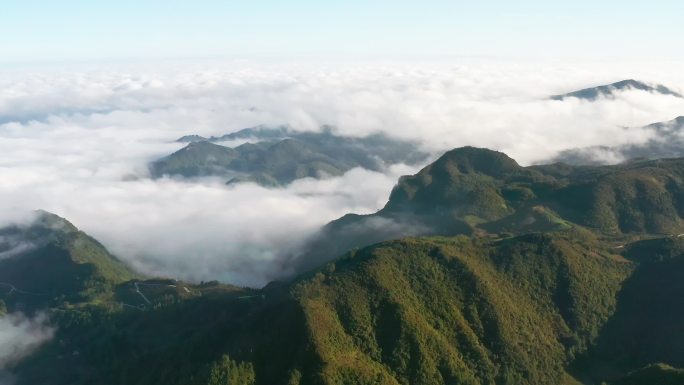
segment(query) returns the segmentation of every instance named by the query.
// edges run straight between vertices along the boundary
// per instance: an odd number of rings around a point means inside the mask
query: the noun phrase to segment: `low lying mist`
[[[518,63],[464,60],[436,63],[345,63],[271,64],[240,62],[164,63],[152,66],[130,64],[92,67],[9,69],[0,76],[0,221],[7,223],[17,218],[15,214],[41,208],[61,215],[105,244],[113,252],[140,272],[155,276],[170,276],[195,281],[216,279],[234,284],[257,286],[290,273],[288,265],[276,262],[284,255],[292,255],[324,224],[349,212],[370,213],[382,208],[399,176],[416,172],[417,168],[397,164],[382,172],[354,169],[340,177],[319,180],[302,178],[284,188],[269,189],[251,184],[225,186],[223,180],[148,179],[147,164],[184,146],[173,141],[184,134],[220,135],[251,126],[288,124],[295,129],[313,131],[330,124],[338,135],[361,136],[379,132],[416,142],[435,157],[450,148],[471,145],[504,151],[523,165],[551,158],[565,149],[647,142],[651,134],[623,127],[638,127],[684,114],[684,99],[640,91],[625,91],[613,99],[553,101],[548,96],[628,78],[661,83],[680,92],[684,90],[684,75],[676,64],[550,63]]]

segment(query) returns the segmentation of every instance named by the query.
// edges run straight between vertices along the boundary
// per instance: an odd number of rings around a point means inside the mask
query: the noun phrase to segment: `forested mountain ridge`
[[[620,237],[635,234],[678,234],[684,232],[684,159],[669,159],[635,162],[612,166],[573,166],[562,164],[523,167],[503,153],[472,147],[451,150],[415,175],[402,177],[392,192],[387,204],[376,213],[368,215],[347,215],[326,225],[320,233],[311,240],[309,248],[298,260],[305,267],[313,267],[323,259],[338,255],[350,249],[408,235],[471,235],[524,234],[530,232],[556,231],[574,226],[581,226],[606,236]]]
[[[319,270],[286,284],[274,284],[248,294],[220,292],[167,302],[151,297],[156,306],[147,309],[109,308],[91,304],[85,308],[56,310],[52,317],[61,324],[56,339],[16,367],[21,383],[212,384],[210,373],[225,369],[241,381],[223,383],[290,384],[431,384],[454,383],[483,384],[576,384],[580,378],[588,384],[614,380],[653,361],[682,366],[682,357],[668,354],[684,342],[671,328],[651,330],[661,338],[636,340],[628,346],[622,346],[632,315],[623,316],[625,306],[645,310],[650,293],[665,296],[665,301],[676,301],[684,291],[675,269],[667,276],[658,272],[684,260],[682,241],[675,238],[649,241],[667,245],[630,245],[624,254],[587,231],[571,229],[551,234],[532,234],[501,240],[468,237],[420,238],[386,242],[350,253]],[[674,313],[666,320],[671,327],[684,321],[684,314]],[[619,357],[618,365],[605,359]],[[70,355],[77,348],[78,356]]]
[[[347,216],[325,228],[337,233],[339,254],[321,244],[318,258],[299,264],[303,272],[287,282],[274,282],[261,289],[238,288],[214,283],[195,285],[169,279],[144,279],[124,268],[118,275],[102,274],[105,284],[98,286],[97,295],[58,296],[31,306],[47,313],[56,329],[54,338],[10,369],[17,375],[17,384],[187,384],[194,385],[257,384],[599,384],[603,382],[623,384],[664,379],[677,383],[684,360],[683,306],[684,239],[680,238],[684,172],[684,159],[636,162],[617,166],[577,167],[562,164],[523,167],[501,152],[469,147],[452,150],[415,175],[401,178],[382,211],[370,216]],[[116,260],[101,247],[84,253],[106,265]],[[83,234],[60,218],[48,216],[60,226],[38,225],[48,229],[61,228],[65,234]],[[23,251],[1,261],[10,271],[23,263]],[[22,294],[5,292],[9,312],[20,310],[11,299]],[[387,230],[380,240],[372,225]],[[356,232],[343,239],[345,227]],[[49,262],[52,252],[40,256]]]

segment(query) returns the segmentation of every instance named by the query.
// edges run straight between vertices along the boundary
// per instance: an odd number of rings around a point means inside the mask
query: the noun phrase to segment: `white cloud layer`
[[[628,78],[662,83],[678,91],[684,91],[684,77],[678,63],[637,63],[617,65],[613,63],[505,63],[468,60],[448,63],[347,63],[269,64],[249,62],[161,63],[35,68],[5,68],[0,75],[0,220],[9,221],[18,212],[40,208],[60,214],[100,240],[114,252],[144,273],[196,280],[218,279],[236,284],[259,285],[282,274],[284,267],[272,262],[293,249],[325,223],[348,212],[370,213],[383,205],[398,176],[416,171],[405,166],[395,166],[383,174],[354,169],[344,176],[323,181],[301,180],[284,189],[269,190],[252,185],[224,186],[222,182],[209,179],[191,183],[169,179],[145,180],[146,163],[182,147],[172,140],[186,134],[217,135],[260,124],[274,125],[286,123],[300,130],[316,130],[321,124],[333,124],[342,135],[360,135],[381,131],[419,143],[436,154],[455,146],[472,145],[502,150],[523,164],[538,162],[568,148],[645,141],[647,136],[637,130],[622,130],[623,126],[639,126],[684,115],[684,99],[635,91],[594,103],[576,100],[550,101],[546,96]]]
[[[47,318],[44,314],[39,314],[30,319],[19,312],[0,316],[0,384],[9,383],[11,378],[7,373],[3,374],[3,370],[27,355],[52,337],[54,330],[48,325]]]

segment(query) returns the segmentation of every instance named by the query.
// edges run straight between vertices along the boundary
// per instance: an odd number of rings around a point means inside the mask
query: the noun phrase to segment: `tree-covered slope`
[[[349,255],[337,261],[294,288],[294,294],[303,307],[315,352],[326,363],[313,383],[342,384],[350,383],[419,384],[548,384],[571,383],[564,367],[576,353],[585,350],[613,311],[616,294],[632,267],[629,262],[600,248],[591,237],[573,232],[566,235],[536,235],[495,242],[464,238],[410,239],[377,245]]]
[[[639,241],[618,247],[591,232],[576,227],[548,234],[530,234],[499,240],[467,236],[414,238],[382,243],[349,253],[320,269],[290,283],[272,284],[261,290],[246,290],[214,284],[193,285],[172,280],[128,281],[115,286],[111,301],[86,302],[83,306],[46,306],[52,323],[58,328],[54,339],[13,369],[22,384],[222,384],[243,383],[266,384],[577,384],[579,379],[588,384],[619,380],[628,373],[655,362],[681,367],[684,357],[678,301],[684,296],[680,267],[684,242],[676,237]]]
[[[112,255],[97,241],[79,230],[67,221],[53,214],[45,212],[38,212],[35,219],[29,225],[15,225],[1,229],[0,234],[3,244],[3,256],[0,260],[0,281],[3,287],[0,296],[11,310],[31,309],[48,305],[53,306],[65,302],[79,302],[100,300],[111,296],[116,285],[136,277],[134,273]]]
[[[383,209],[372,215],[348,215],[330,223],[311,241],[309,247],[299,260],[303,268],[310,268],[349,249],[404,236],[474,234],[498,236],[509,234],[523,234],[536,231],[554,231],[574,226],[582,226],[608,236],[649,233],[668,234],[684,232],[682,218],[684,214],[684,159],[645,161],[613,166],[571,166],[562,164],[522,167],[503,153],[479,148],[465,147],[450,151],[415,175],[402,177],[392,192],[388,202]]]
[[[268,384],[282,383],[283,373],[288,373],[297,354],[303,347],[303,324],[298,309],[285,300],[271,299],[266,307],[263,294],[226,288],[210,288],[187,285],[194,295],[171,298],[167,295],[155,296],[146,287],[142,289],[153,305],[139,308],[105,305],[91,305],[74,308],[60,308],[49,311],[51,321],[57,326],[54,338],[31,356],[12,369],[18,376],[18,384],[57,384],[84,385],[89,384],[158,385],[214,385],[209,380],[212,363],[221,362],[223,354],[230,353],[249,361],[249,365],[258,369],[261,383]],[[248,382],[231,382],[242,385]]]
[[[617,291],[635,265],[602,246],[591,234],[573,231],[551,235],[534,235],[496,241],[465,237],[414,239],[384,243],[349,254],[313,274],[286,285],[274,285],[247,296],[238,292],[207,294],[143,310],[129,309],[105,310],[100,307],[61,310],[54,315],[60,323],[59,340],[48,345],[17,369],[24,383],[61,384],[209,384],[212,362],[238,369],[249,379],[253,370],[255,384],[544,384],[575,383],[565,369],[575,355],[584,352],[614,310]]]
[[[586,374],[586,379],[591,380],[605,379],[614,380],[619,378],[626,372],[659,362],[678,367],[684,367],[684,290],[684,239],[675,237],[640,241],[626,246],[623,253],[628,258],[639,263],[639,267],[624,283],[618,297],[618,305],[615,312],[603,329],[599,338],[588,354],[578,360],[575,365],[577,371]]]

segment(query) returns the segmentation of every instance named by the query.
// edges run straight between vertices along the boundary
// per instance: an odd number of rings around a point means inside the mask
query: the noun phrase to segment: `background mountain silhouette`
[[[285,127],[271,128],[260,126],[217,137],[205,138],[195,135],[184,136],[177,141],[190,143],[181,150],[150,164],[150,174],[156,178],[166,175],[187,177],[216,176],[226,178],[229,184],[244,182],[252,182],[267,186],[277,186],[287,184],[297,179],[308,177],[319,178],[327,176],[338,176],[355,167],[376,171],[380,171],[393,164],[401,163],[414,164],[425,161],[428,155],[411,142],[394,139],[382,134],[377,134],[359,138],[345,137],[334,134],[331,127],[324,127],[322,132],[298,132]],[[216,143],[236,140],[252,140],[250,142],[231,148]]]

